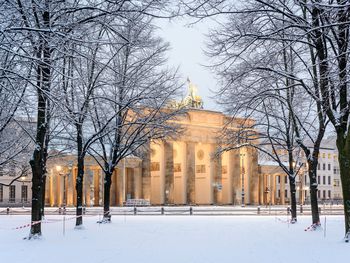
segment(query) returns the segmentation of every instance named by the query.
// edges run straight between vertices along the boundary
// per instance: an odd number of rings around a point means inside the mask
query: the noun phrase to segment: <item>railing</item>
[[[252,215],[271,216],[275,216],[288,215],[290,212],[290,207],[284,206],[273,206],[269,207],[251,206],[247,206],[243,208],[239,206],[152,206],[138,207],[113,207],[109,210],[111,215],[154,215],[177,216],[183,215],[204,216],[248,216]],[[342,205],[324,205],[319,207],[321,215],[342,215],[344,211]],[[74,215],[76,211],[75,207],[60,208],[56,207],[45,207],[45,215],[50,215],[65,214]],[[20,207],[12,207],[0,209],[0,214],[30,214],[30,208]],[[103,207],[83,207],[83,213],[89,215],[103,215]],[[298,205],[297,208],[297,215],[311,215],[311,207],[307,205],[302,207]]]
[[[31,205],[30,199],[28,197],[27,199],[23,198],[24,199],[18,198],[17,199],[11,198],[6,199],[2,198],[4,199],[0,199],[0,207],[8,207],[8,206],[12,207],[29,206]]]
[[[138,206],[150,206],[150,201],[145,199],[128,199],[123,205],[128,207],[133,206],[131,207]]]

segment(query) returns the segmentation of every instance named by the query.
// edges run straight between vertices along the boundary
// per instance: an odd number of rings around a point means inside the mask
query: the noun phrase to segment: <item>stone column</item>
[[[259,202],[259,182],[258,161],[258,154],[256,149],[249,148],[247,151],[248,155],[247,162],[248,160],[247,166],[248,164],[249,174],[249,186],[248,184],[249,190],[249,203],[257,205]]]
[[[177,204],[186,204],[187,191],[186,186],[186,180],[187,158],[186,154],[187,152],[186,148],[186,143],[184,142],[174,142],[173,146],[174,172],[173,170],[174,178],[174,185],[173,189],[174,203]]]
[[[271,204],[276,204],[276,176],[273,174],[269,175],[270,177],[270,194]]]
[[[233,186],[232,188],[233,178],[234,166],[233,157],[233,153],[234,152],[230,151],[228,152],[224,152],[222,156],[221,165],[222,163],[221,172],[221,182],[222,186],[221,195],[221,203],[224,204],[231,204],[233,201]]]
[[[55,193],[56,191],[55,195],[56,199],[55,197],[55,204],[56,206],[60,206],[61,204],[61,184],[60,179],[61,179],[59,174],[57,172],[54,177],[54,181],[56,186]]]
[[[115,206],[116,204],[116,187],[115,189],[116,183],[116,172],[115,170],[111,176],[112,184],[111,183],[110,194],[110,206]]]
[[[165,162],[165,153],[164,144],[163,142],[159,142],[157,143],[153,143],[151,146],[152,151],[151,158],[151,204],[159,205],[160,204],[164,204],[165,198]]]
[[[135,199],[141,199],[142,197],[142,168],[140,167],[135,167],[134,170],[133,175],[134,173],[134,189]]]
[[[141,179],[142,187],[142,192],[141,190],[142,197],[141,195],[142,198],[150,201],[151,199],[151,179],[150,172],[151,152],[151,148],[149,143],[146,147],[147,150],[143,153],[142,157],[141,170],[141,175],[142,181]]]
[[[285,203],[285,180],[286,176],[284,175],[280,175],[281,180],[280,187],[281,191],[280,189],[281,195],[281,204],[284,205]]]
[[[93,180],[94,184],[93,182],[94,188],[94,206],[99,206],[100,192],[100,182],[99,173],[98,173],[94,170],[92,170],[94,181]]]
[[[234,149],[236,150],[232,150],[232,154],[233,172],[232,183],[233,191],[232,189],[233,195],[233,204],[237,205],[240,204],[241,204],[241,167],[240,154],[240,150],[238,149]]]
[[[54,206],[55,202],[54,201],[54,183],[53,185],[54,174],[52,170],[51,171],[49,178],[48,176],[49,186],[49,203],[51,207]]]
[[[167,204],[173,204],[174,202],[174,163],[173,152],[174,148],[173,146],[173,142],[164,142],[164,149],[165,169],[164,190],[164,203]]]
[[[212,175],[212,182],[213,200],[212,204],[222,204],[222,188],[218,189],[218,185],[222,186],[222,156],[215,156],[216,147],[213,143],[212,148],[211,158],[212,162],[212,170],[213,168]]]
[[[186,203],[189,204],[194,204],[195,202],[195,143],[193,142],[187,142],[186,145],[186,165],[185,169],[186,173]]]
[[[118,205],[122,206],[123,204],[126,200],[126,178],[125,159],[124,159],[120,161],[120,167],[118,167],[117,185]]]
[[[87,207],[91,206],[92,202],[92,200],[94,197],[95,196],[91,196],[91,187],[93,184],[93,172],[91,169],[87,168],[85,173],[84,184],[84,203]]]
[[[264,203],[264,194],[265,190],[264,185],[264,176],[263,174],[259,174],[259,205],[263,205]]]
[[[102,169],[98,168],[97,170],[95,167],[95,171],[98,175],[99,173],[99,206],[103,206],[104,187],[104,172],[103,174]]]
[[[77,167],[73,169],[72,170],[72,187],[73,185],[72,189],[73,203],[75,207],[77,203],[76,183],[77,174],[78,172]]]

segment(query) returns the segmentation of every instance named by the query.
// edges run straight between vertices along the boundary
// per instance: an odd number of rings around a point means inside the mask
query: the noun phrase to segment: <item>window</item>
[[[286,185],[288,181],[286,180],[288,180],[287,176],[284,176],[285,182]]]
[[[15,202],[16,194],[15,196],[16,190],[16,189],[15,185],[10,185],[9,190],[9,202]]]
[[[285,190],[285,198],[288,198],[288,192],[289,191]]]
[[[331,185],[331,176],[328,176],[328,185]]]
[[[223,166],[222,167],[222,174],[227,174],[227,166],[225,165]]]
[[[323,163],[323,170],[326,170],[326,165],[327,164]]]
[[[326,157],[324,152],[323,154],[322,152],[322,158],[325,158]]]
[[[317,169],[320,170],[320,163],[318,163],[318,165]]]
[[[328,159],[331,159],[331,154],[329,152],[328,157]]]
[[[181,163],[174,163],[174,172],[181,172]]]
[[[323,190],[323,199],[326,199],[326,190]]]
[[[280,183],[280,176],[277,176],[277,181],[279,185]]]
[[[331,171],[331,164],[328,164],[328,170]]]
[[[278,198],[280,198],[281,197],[280,188],[278,191]]]
[[[27,202],[28,200],[28,186],[26,185],[22,185],[21,190],[21,198],[22,202]]]
[[[330,200],[331,196],[331,190],[328,190],[328,197]]]
[[[340,180],[338,179],[334,179],[334,185],[335,187],[339,187],[340,185]]]
[[[318,181],[317,179],[318,184],[320,184],[320,180],[321,182],[320,177],[319,175],[318,177]]]
[[[160,166],[159,162],[151,162],[150,169],[152,171],[160,171]]]
[[[206,169],[205,165],[196,165],[196,173],[205,173],[206,171],[206,170],[205,167]]]
[[[0,176],[3,176],[4,174],[3,168],[4,167],[0,166]]]
[[[317,193],[318,198],[320,198],[320,190],[318,190]]]
[[[0,202],[3,202],[3,187],[4,186],[0,185]]]
[[[326,176],[323,176],[323,185],[327,184],[326,183]]]

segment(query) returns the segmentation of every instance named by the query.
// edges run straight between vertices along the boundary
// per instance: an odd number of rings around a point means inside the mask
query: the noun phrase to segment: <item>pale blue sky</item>
[[[215,90],[216,82],[213,73],[202,65],[209,65],[209,61],[202,50],[205,49],[205,43],[206,39],[205,35],[208,31],[209,26],[213,26],[209,23],[211,22],[199,23],[191,26],[187,25],[188,21],[176,19],[171,21],[167,20],[161,20],[156,24],[161,28],[159,32],[164,39],[164,40],[169,42],[171,46],[171,50],[169,53],[169,63],[173,66],[179,66],[180,73],[183,77],[184,82],[189,77],[193,83],[197,86],[199,95],[203,98],[205,109],[214,110],[220,110],[219,107],[212,98],[213,94],[210,90]]]

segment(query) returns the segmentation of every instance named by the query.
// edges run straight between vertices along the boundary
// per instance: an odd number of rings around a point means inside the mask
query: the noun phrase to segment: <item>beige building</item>
[[[154,141],[149,145],[149,149],[144,158],[130,157],[123,160],[118,166],[112,178],[111,197],[111,205],[122,205],[127,199],[142,199],[149,200],[152,205],[173,204],[177,205],[192,204],[243,204],[257,204],[261,202],[259,198],[259,183],[257,153],[255,149],[243,148],[226,152],[219,156],[215,155],[219,147],[217,138],[228,119],[223,113],[199,109],[190,109],[187,114],[176,121],[184,128],[184,132],[178,139],[163,141]],[[69,206],[75,204],[75,180],[77,172],[71,155],[52,161],[49,165],[49,174],[46,186],[46,204],[53,206],[59,206],[65,203]],[[92,159],[88,158],[85,163],[86,167],[84,182],[84,204],[88,206],[97,206],[102,204],[103,190],[103,172]],[[231,124],[231,129],[237,129],[239,122]]]

